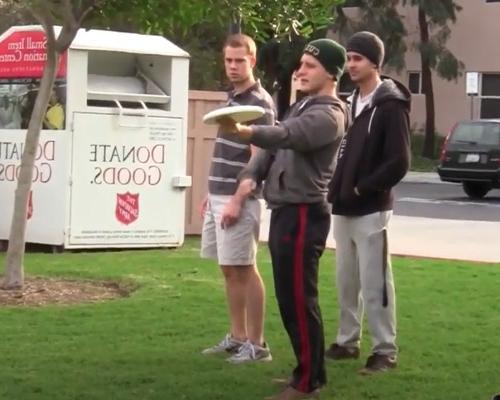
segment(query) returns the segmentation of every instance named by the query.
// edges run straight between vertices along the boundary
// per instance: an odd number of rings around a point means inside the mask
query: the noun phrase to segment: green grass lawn
[[[182,249],[170,250],[44,254],[26,254],[27,274],[43,276],[134,280],[140,287],[129,297],[97,304],[35,308],[0,308],[0,400],[162,400],[169,399],[238,400],[259,399],[276,391],[269,379],[288,375],[294,363],[292,353],[278,314],[271,284],[272,271],[266,247],[262,245],[259,257],[260,268],[268,286],[267,337],[275,359],[272,363],[236,366],[227,364],[223,358],[200,356],[200,349],[219,340],[226,331],[226,316],[222,281],[218,269],[210,262],[198,259],[199,240],[190,238]],[[367,399],[399,400],[488,399],[500,389],[500,264],[492,265],[396,258],[394,263],[398,300],[400,367],[393,372],[375,377],[360,377],[355,373],[369,353],[369,336],[364,336],[363,359],[336,364],[328,362],[329,384],[322,394],[322,399],[362,400]],[[333,252],[328,250],[322,260],[320,292],[327,342],[333,340],[337,319],[336,296],[333,284]]]

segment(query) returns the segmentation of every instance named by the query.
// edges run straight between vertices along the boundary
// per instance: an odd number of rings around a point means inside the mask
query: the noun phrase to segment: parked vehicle
[[[457,123],[444,142],[438,168],[438,173],[442,181],[462,183],[465,193],[472,199],[482,199],[492,188],[500,188],[500,119],[484,119],[467,121]]]

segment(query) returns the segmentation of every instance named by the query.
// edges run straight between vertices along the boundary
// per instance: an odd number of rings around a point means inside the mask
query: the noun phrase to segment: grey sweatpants
[[[396,337],[395,291],[387,239],[387,230],[392,211],[374,213],[359,217],[334,216],[334,235],[336,242],[336,275],[340,313],[339,327],[336,342],[340,346],[355,348],[360,346],[363,314],[363,307],[366,311],[369,329],[372,337],[372,353],[391,355],[397,354]]]

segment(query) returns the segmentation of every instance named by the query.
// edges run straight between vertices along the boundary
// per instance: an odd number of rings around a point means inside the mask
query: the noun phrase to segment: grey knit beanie
[[[368,59],[380,68],[383,64],[384,58],[385,53],[384,44],[380,38],[375,34],[371,32],[365,31],[360,32],[356,33],[348,40],[346,48],[348,53],[350,51],[358,53],[362,55]]]

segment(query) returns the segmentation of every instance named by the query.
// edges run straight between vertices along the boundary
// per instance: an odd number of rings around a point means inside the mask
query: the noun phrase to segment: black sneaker
[[[396,368],[397,364],[397,358],[394,356],[385,355],[381,354],[377,354],[375,353],[370,356],[367,360],[365,367],[358,372],[363,375],[371,375],[380,372],[385,372],[391,369]]]
[[[335,343],[333,343],[330,348],[325,351],[325,357],[335,360],[358,359],[360,355],[360,351],[359,348],[350,348],[341,346]]]

